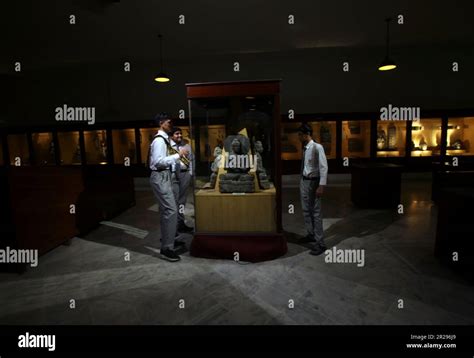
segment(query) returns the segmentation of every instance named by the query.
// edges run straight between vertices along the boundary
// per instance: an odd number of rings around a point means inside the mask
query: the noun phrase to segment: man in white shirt
[[[178,153],[172,154],[168,134],[171,130],[172,126],[172,120],[167,114],[159,114],[156,119],[157,123],[160,127],[150,146],[148,166],[151,171],[150,182],[153,191],[158,201],[159,206],[161,237],[161,244],[160,255],[163,259],[174,262],[181,259],[174,251],[178,209],[177,206],[176,193],[173,192],[173,185],[178,179],[176,175],[176,169],[179,165],[180,158],[189,154],[186,148],[181,148]]]
[[[303,145],[303,155],[301,168],[300,193],[304,219],[306,229],[308,234],[304,239],[312,243],[313,247],[309,254],[316,255],[320,255],[327,249],[324,243],[321,207],[321,201],[327,181],[328,166],[323,146],[312,139],[312,128],[307,124],[303,124],[298,131],[298,136]]]
[[[183,140],[182,134],[182,130],[178,127],[174,127],[171,133],[171,144],[174,149],[178,151],[181,148],[186,148],[189,153],[186,157],[189,162],[189,166],[181,161],[179,162],[180,166],[180,170],[177,171],[179,178],[178,212],[178,225],[177,230],[181,233],[192,232],[193,228],[186,225],[185,222],[184,210],[186,203],[187,195],[187,191],[191,183],[193,173],[193,169],[192,164],[193,163],[192,152],[190,145]]]

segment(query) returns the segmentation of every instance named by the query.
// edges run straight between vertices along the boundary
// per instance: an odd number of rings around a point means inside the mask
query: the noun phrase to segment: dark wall
[[[470,48],[393,48],[392,56],[400,67],[396,70],[384,74],[376,70],[384,55],[384,48],[348,49],[333,48],[296,50],[291,53],[261,53],[214,57],[187,57],[169,64],[165,69],[172,76],[172,82],[158,85],[152,78],[160,70],[157,63],[136,63],[131,60],[131,72],[123,72],[123,62],[71,65],[56,69],[26,70],[8,88],[10,107],[4,115],[9,123],[17,125],[21,122],[27,124],[54,124],[54,108],[65,103],[72,106],[96,106],[97,122],[141,120],[152,118],[158,111],[166,111],[176,116],[180,109],[188,110],[184,84],[188,82],[202,82],[278,78],[282,78],[281,112],[286,113],[290,108],[299,113],[366,112],[378,112],[381,106],[389,104],[404,106],[419,106],[423,109],[441,109],[474,108],[474,92],[472,88],[474,81],[474,50]],[[341,70],[344,61],[350,62],[350,70],[347,74]],[[459,62],[460,70],[457,74],[452,71],[453,61]],[[240,72],[233,72],[234,61],[240,61]],[[117,114],[106,114],[116,110]]]

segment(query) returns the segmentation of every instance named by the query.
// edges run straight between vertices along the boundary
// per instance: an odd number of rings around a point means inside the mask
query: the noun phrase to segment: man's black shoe
[[[186,243],[182,241],[176,241],[175,239],[174,246],[175,249],[180,248],[186,247]]]
[[[310,252],[311,255],[313,255],[317,256],[323,253],[327,250],[327,247],[323,244],[316,244]]]
[[[160,250],[160,257],[165,260],[172,262],[175,262],[180,260],[180,258],[173,250],[169,249],[163,249],[165,250]]]
[[[319,246],[317,247],[312,249],[310,252],[311,255],[318,256],[322,254],[325,250],[324,250],[320,247]]]
[[[178,231],[184,233],[188,233],[193,231],[195,229],[184,224],[178,226]]]
[[[315,242],[315,240],[314,235],[308,234],[307,235],[299,239],[300,244],[301,243],[304,243]]]

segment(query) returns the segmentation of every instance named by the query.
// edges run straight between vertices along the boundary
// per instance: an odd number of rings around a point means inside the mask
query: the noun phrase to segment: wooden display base
[[[224,233],[237,232],[276,232],[276,190],[274,188],[254,193],[231,194],[225,193],[221,193],[217,190],[199,190],[195,196],[195,217],[196,229],[200,232]]]
[[[235,253],[238,253],[240,261],[256,262],[274,259],[283,255],[287,252],[287,245],[284,236],[277,232],[276,217],[276,192],[274,188],[253,193],[232,194],[221,193],[217,190],[199,190],[195,196],[195,219],[197,232],[193,239],[190,252],[192,256],[208,258],[235,259]]]

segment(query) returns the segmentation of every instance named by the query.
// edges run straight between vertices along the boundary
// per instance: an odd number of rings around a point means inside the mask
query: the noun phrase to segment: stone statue
[[[261,153],[263,152],[263,146],[261,141],[256,141],[254,144],[255,153],[257,164],[257,169],[256,171],[260,186],[263,189],[268,189],[272,186],[271,185],[268,179],[265,168],[263,166],[263,161]]]
[[[459,140],[459,139],[455,141],[453,145],[454,149],[458,150],[462,149],[463,146],[461,140]]]
[[[386,144],[386,135],[384,130],[383,130],[380,126],[378,130],[377,141],[377,148],[378,150],[382,150],[385,148]]]
[[[214,188],[216,184],[217,176],[222,157],[222,148],[218,146],[216,146],[213,154],[215,159],[211,165],[211,169],[212,173],[210,179],[210,184],[212,188]]]
[[[250,143],[248,138],[242,135],[231,135],[226,138],[224,142],[224,147],[228,155],[226,162],[224,166],[227,172],[226,174],[221,174],[219,178],[219,189],[221,193],[249,193],[255,191],[254,184],[254,176],[247,173],[250,171],[250,165],[251,159],[249,155]]]

